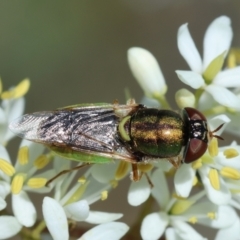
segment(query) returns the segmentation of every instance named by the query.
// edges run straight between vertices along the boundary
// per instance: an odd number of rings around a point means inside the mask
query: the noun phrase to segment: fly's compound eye
[[[185,108],[183,112],[183,115],[185,127],[185,137],[184,137],[186,142],[183,160],[184,163],[191,163],[196,160],[200,158],[206,151],[208,146],[208,134],[207,121],[205,117],[202,113],[197,110],[193,108]]]

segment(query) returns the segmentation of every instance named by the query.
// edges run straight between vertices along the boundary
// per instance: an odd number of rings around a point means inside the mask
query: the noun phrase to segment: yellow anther
[[[195,176],[194,175],[192,186],[193,186],[197,185],[198,181],[198,178]]]
[[[198,160],[193,162],[192,164],[192,168],[196,170],[202,167],[202,159],[201,158],[199,159]]]
[[[29,150],[28,146],[24,146],[20,148],[18,152],[18,160],[21,165],[24,165],[28,163],[29,159]]]
[[[50,160],[46,155],[43,154],[39,156],[34,162],[34,166],[38,169],[42,169],[48,164]]]
[[[129,163],[124,161],[120,161],[120,162],[117,169],[115,173],[115,177],[113,177],[117,180],[120,180],[125,177],[129,170],[130,163],[129,165]]]
[[[79,183],[84,184],[86,183],[86,178],[87,177],[83,176],[79,178],[78,181]]]
[[[180,200],[176,201],[176,202],[171,209],[171,214],[174,215],[178,215],[183,213],[189,209],[195,202],[194,201],[186,200]]]
[[[139,163],[138,168],[139,171],[144,173],[152,170],[153,166],[152,164],[140,164]]]
[[[112,188],[116,188],[118,185],[118,181],[116,180],[111,180],[110,183],[112,187]]]
[[[210,180],[210,182],[212,186],[215,190],[219,190],[220,188],[220,182],[218,172],[216,169],[210,169],[209,174],[209,176],[208,176]]]
[[[236,149],[232,148],[227,148],[229,149],[224,150],[223,155],[224,153],[224,156],[228,159],[233,158],[239,155],[238,151]]]
[[[240,178],[240,172],[238,170],[231,167],[223,167],[220,172],[221,175],[227,178],[228,178],[235,180],[239,180]]]
[[[40,188],[44,187],[47,181],[47,179],[45,178],[30,178],[27,183],[28,186],[32,188]]]
[[[208,213],[207,214],[208,218],[212,220],[216,219],[216,213],[214,212],[210,212]]]
[[[211,157],[214,157],[218,155],[218,143],[217,138],[213,138],[210,142],[208,148],[209,153]]]
[[[15,175],[12,181],[11,186],[11,190],[12,194],[18,194],[22,189],[25,178],[25,175],[23,174],[18,174],[16,175]]]
[[[14,88],[8,91],[6,91],[1,94],[1,98],[4,99],[17,98],[21,97],[25,95],[29,89],[30,85],[30,83],[29,79],[25,79],[23,80]]]
[[[101,192],[101,200],[103,201],[107,199],[108,197],[108,191],[104,190],[106,191]]]
[[[13,176],[14,172],[15,174],[15,169],[10,163],[3,159],[0,159],[0,170],[2,170],[5,174],[9,176]]]
[[[197,223],[197,218],[194,216],[190,218],[189,217],[188,221],[193,224]]]
[[[201,157],[202,163],[209,164],[215,163],[214,162],[214,161],[212,157],[208,154],[205,154]]]

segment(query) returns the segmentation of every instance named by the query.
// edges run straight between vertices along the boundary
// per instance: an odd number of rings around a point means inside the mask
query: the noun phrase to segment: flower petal
[[[150,97],[156,94],[159,95],[163,95],[167,92],[167,88],[163,74],[157,61],[153,55],[148,51],[145,49],[138,47],[133,47],[128,50],[128,62],[131,70],[134,76],[142,88],[145,93],[146,96]]]
[[[92,166],[91,171],[92,175],[98,182],[103,183],[107,183],[114,179],[118,164],[96,164]]]
[[[188,197],[192,188],[193,184],[193,180],[195,176],[195,171],[191,166],[191,164],[188,165],[183,163],[176,173],[174,177],[174,183],[176,192],[178,196],[183,197]]]
[[[12,194],[12,205],[14,214],[20,223],[24,226],[29,227],[33,226],[36,221],[36,219],[37,215],[36,210],[33,204],[26,193],[27,192],[22,191],[18,194]]]
[[[67,218],[63,209],[61,205],[55,200],[49,197],[45,197],[43,201],[43,205],[42,207],[44,219],[45,219],[47,227],[50,233],[54,240],[68,240],[69,238],[68,225]]]
[[[100,224],[109,222],[117,220],[123,216],[123,214],[119,213],[111,213],[95,211],[91,211],[90,210],[89,215],[85,221],[92,224]]]
[[[240,233],[240,222],[239,218],[237,218],[232,225],[226,228],[220,229],[217,234],[215,238],[215,240],[223,240],[228,239],[235,240],[239,239]]]
[[[231,119],[227,116],[224,114],[220,114],[222,115],[216,115],[218,116],[211,118],[208,122],[209,128],[212,132],[213,131],[217,128],[222,124],[225,124],[221,127],[222,128],[218,130],[216,134],[219,136],[220,136],[227,126],[231,121]]]
[[[133,206],[137,206],[140,205],[147,200],[151,192],[150,186],[146,178],[144,177],[138,182],[134,182],[132,181],[129,189],[128,196],[128,203]]]
[[[194,229],[188,224],[184,222],[180,221],[172,221],[172,226],[173,226],[180,237],[185,240],[193,240],[191,239],[198,240],[205,240],[207,239],[202,236]]]
[[[232,39],[233,34],[231,26],[231,21],[228,17],[224,16],[223,16],[216,18],[209,26],[205,34],[204,38],[203,69],[205,70],[208,66],[212,60],[225,51],[226,51],[225,55],[226,55],[230,47],[230,46]]]
[[[231,194],[228,188],[220,176],[219,175],[220,181],[220,189],[218,190],[214,189],[211,184],[208,176],[210,168],[209,167],[204,165],[203,167],[199,169],[200,176],[205,188],[207,196],[208,196],[209,200],[218,205],[224,204],[228,204],[231,198]]]
[[[153,174],[151,179],[153,183],[154,186],[152,190],[152,194],[155,199],[161,207],[162,209],[166,209],[167,205],[169,204],[170,196],[169,188],[167,183],[165,175],[162,169],[157,169]]]
[[[179,79],[184,83],[195,89],[197,89],[205,85],[204,80],[200,74],[192,71],[187,71],[177,70],[174,72],[176,72]]]
[[[227,69],[218,73],[217,75],[214,79],[214,84],[224,87],[229,88],[233,88],[240,87],[240,68],[239,66],[234,68],[228,69]]]
[[[72,219],[76,221],[83,221],[88,217],[89,213],[89,206],[87,201],[86,200],[83,200],[69,204],[64,207],[64,209],[68,218]]]
[[[163,235],[166,228],[169,222],[169,219],[166,213],[165,212],[162,212],[158,213],[152,213],[146,216],[143,221],[142,224],[140,232],[143,239],[146,240],[153,240],[158,239]]]
[[[78,240],[99,240],[106,239],[117,240],[122,238],[126,233],[129,229],[129,228],[125,223],[119,222],[111,222],[109,223],[105,223],[97,226],[91,229],[81,236]]]
[[[202,71],[202,61],[199,53],[191,36],[188,29],[188,25],[186,24],[184,24],[179,28],[177,38],[178,48],[181,54],[188,64],[190,66],[191,70],[197,73],[201,73]]]
[[[223,87],[211,84],[212,85],[208,85],[205,89],[207,92],[211,94],[215,101],[224,106],[232,108],[238,110],[240,110],[240,99],[233,93],[229,90]]]
[[[5,208],[7,204],[5,200],[1,197],[0,198],[0,211]]]
[[[231,207],[226,205],[220,205],[216,213],[216,219],[208,219],[210,218],[203,219],[199,218],[199,223],[200,223],[205,226],[212,227],[210,228],[215,228],[219,229],[229,227],[238,219],[238,217],[235,210]]]
[[[6,239],[12,237],[18,233],[21,229],[22,227],[20,223],[19,223],[15,217],[11,216],[0,216],[0,239]]]

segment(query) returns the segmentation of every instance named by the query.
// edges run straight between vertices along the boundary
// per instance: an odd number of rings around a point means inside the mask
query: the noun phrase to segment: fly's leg
[[[64,170],[59,173],[55,176],[46,182],[45,186],[47,186],[57,178],[64,174],[69,173],[73,171],[78,170],[86,166],[88,166],[92,164],[93,163],[87,163],[80,165],[70,169]]]
[[[132,181],[137,182],[142,178],[143,174],[145,175],[149,184],[150,188],[153,188],[154,186],[151,180],[147,174],[146,172],[143,172],[138,169],[138,164],[131,164],[132,166],[132,171],[130,177]]]
[[[176,157],[174,158],[169,158],[168,161],[175,167],[173,168],[177,168],[176,169],[180,167],[181,163],[181,158],[180,157]]]

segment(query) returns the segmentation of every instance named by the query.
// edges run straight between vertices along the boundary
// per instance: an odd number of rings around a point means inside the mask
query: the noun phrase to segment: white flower
[[[226,88],[239,87],[240,85],[240,67],[233,68],[228,70],[220,71],[224,62],[224,59],[229,50],[232,38],[231,20],[225,16],[221,16],[213,21],[208,28],[205,34],[204,41],[204,46],[203,61],[196,47],[188,30],[187,24],[182,25],[179,29],[178,34],[178,47],[181,54],[187,62],[192,71],[183,71],[177,70],[176,73],[181,81],[195,89],[204,88],[205,92],[202,94],[199,105],[206,109],[210,108],[209,102],[212,102],[212,98],[221,105],[239,110],[240,110],[240,99],[231,91]]]
[[[122,214],[118,213],[110,213],[104,212],[90,211],[90,205],[99,200],[105,200],[108,194],[108,190],[111,189],[112,185],[110,182],[106,183],[101,183],[97,181],[91,176],[92,168],[90,167],[85,174],[81,177],[77,183],[69,189],[71,183],[77,172],[75,171],[70,174],[66,174],[63,176],[56,179],[53,184],[55,184],[54,191],[54,198],[45,197],[43,203],[43,213],[46,224],[54,240],[55,239],[69,239],[68,224],[67,219],[71,219],[75,221],[83,221],[94,224],[100,224],[109,222],[114,221],[122,217]],[[60,172],[64,169],[69,169],[70,165],[70,161],[62,160],[59,158],[54,161],[54,168],[56,172]],[[97,164],[92,167],[96,168]]]
[[[14,236],[15,235],[21,230],[22,226],[15,217],[11,216],[0,216],[0,239],[7,239]]]
[[[170,194],[163,170],[159,169],[153,173],[152,179],[154,186],[152,190],[152,195],[158,203],[161,210],[150,214],[145,217],[142,223],[141,230],[141,235],[144,240],[152,239],[150,240],[159,239],[163,235],[168,225],[172,226],[176,232],[178,239],[190,240],[195,239],[206,239],[198,233],[188,224],[185,222],[195,223],[199,223],[206,226],[214,228],[222,228],[231,226],[236,219],[236,215],[233,209],[227,206],[218,206],[203,198],[205,194],[203,191],[196,194],[187,199],[178,199],[170,196]],[[174,237],[167,239],[175,239]]]
[[[36,220],[37,214],[35,207],[28,196],[27,191],[43,193],[45,192],[49,192],[51,189],[44,186],[48,178],[53,174],[52,170],[42,173],[38,176],[34,175],[38,169],[44,168],[49,161],[46,155],[42,155],[44,148],[42,145],[27,141],[28,140],[23,140],[21,143],[18,155],[18,159],[14,168],[12,165],[8,153],[4,147],[0,144],[0,174],[2,181],[0,181],[0,196],[3,200],[10,192],[12,195],[12,206],[13,212],[15,216],[21,225],[28,227],[33,226]]]
[[[142,88],[146,96],[151,98],[156,97],[156,98],[160,97],[166,93],[167,89],[167,88],[164,77],[155,57],[148,51],[145,49],[138,47],[133,47],[128,50],[128,62],[131,70],[134,76]]]

